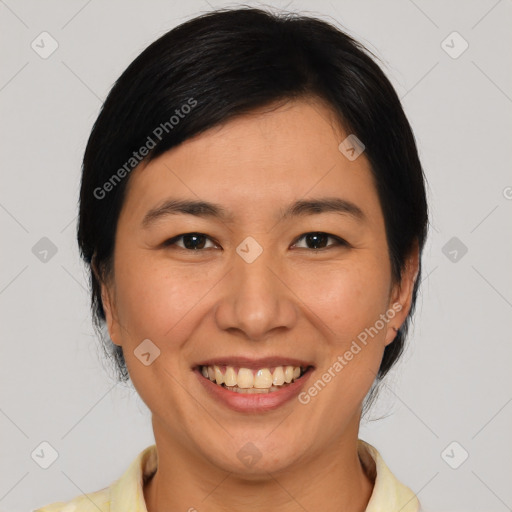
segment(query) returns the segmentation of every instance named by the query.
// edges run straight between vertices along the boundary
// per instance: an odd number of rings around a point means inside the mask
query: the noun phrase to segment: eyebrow
[[[178,215],[183,214],[190,215],[202,218],[217,218],[224,222],[233,222],[234,216],[222,206],[218,204],[210,202],[198,200],[167,199],[160,205],[149,210],[145,215],[142,222],[142,227],[147,228],[157,220],[170,215]],[[338,197],[323,197],[310,200],[299,200],[288,206],[285,210],[281,210],[279,218],[280,221],[285,220],[291,217],[300,217],[325,213],[336,213],[350,216],[361,222],[365,221],[366,217],[362,209],[352,202]]]

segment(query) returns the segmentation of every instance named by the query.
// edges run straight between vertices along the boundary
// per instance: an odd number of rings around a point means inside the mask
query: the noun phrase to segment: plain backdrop
[[[512,46],[512,1],[506,0],[297,1],[266,4],[320,16],[343,27],[376,54],[399,95],[414,130],[428,182],[432,225],[423,258],[424,274],[415,321],[405,356],[387,380],[369,421],[362,424],[360,437],[376,446],[395,475],[417,493],[425,511],[500,512],[512,509],[511,461],[512,455],[512,347],[510,334],[512,307],[512,150],[512,75],[509,57]],[[179,23],[213,8],[236,3],[190,0],[186,2],[107,0],[72,1],[2,0],[0,4],[0,105],[1,177],[0,200],[1,252],[0,279],[1,350],[0,423],[0,511],[21,512],[106,487],[119,477],[142,449],[154,442],[147,408],[130,386],[117,385],[109,374],[91,324],[86,276],[78,255],[75,230],[81,159],[90,129],[111,86],[124,69],[148,44]],[[45,470],[37,453],[57,459]]]

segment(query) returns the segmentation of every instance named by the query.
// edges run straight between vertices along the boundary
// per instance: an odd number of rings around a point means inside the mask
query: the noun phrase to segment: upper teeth
[[[262,368],[257,370],[253,370],[246,368],[237,368],[230,366],[215,366],[201,366],[201,372],[204,377],[220,385],[223,384],[228,387],[236,387],[246,389],[252,388],[261,389],[269,389],[273,386],[280,386],[286,383],[290,383],[301,376],[301,366],[277,366],[272,371],[268,368]]]

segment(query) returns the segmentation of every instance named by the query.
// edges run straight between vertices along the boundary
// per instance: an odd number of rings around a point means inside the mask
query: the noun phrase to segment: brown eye
[[[328,233],[320,232],[310,232],[312,233],[307,233],[301,236],[298,241],[304,240],[306,244],[305,248],[312,249],[322,249],[327,248],[331,246],[347,245],[347,243],[342,239],[333,235],[329,235]],[[336,241],[334,244],[329,244],[327,243],[329,239]],[[293,245],[297,245],[297,242],[296,243]]]
[[[211,248],[216,246],[209,237],[201,233],[188,233],[180,235],[168,240],[163,245],[167,247],[172,246],[176,246],[183,249],[195,251],[211,247],[205,247],[209,240],[212,244]],[[182,243],[178,243],[179,240]]]

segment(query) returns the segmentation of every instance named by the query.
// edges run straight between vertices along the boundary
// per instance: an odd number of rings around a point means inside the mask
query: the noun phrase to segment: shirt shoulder
[[[374,489],[365,512],[379,512],[383,511],[390,512],[421,512],[420,505],[416,495],[412,490],[397,479],[385,463],[382,457],[376,448],[362,440],[359,440],[359,452],[360,458],[367,473],[374,482]]]
[[[109,487],[92,493],[79,495],[70,501],[66,502],[56,502],[34,510],[33,512],[110,512],[110,496]]]
[[[152,445],[143,450],[132,462],[123,475],[108,487],[95,492],[80,495],[67,502],[56,502],[34,510],[33,512],[146,512],[143,493],[144,481],[156,471],[157,463],[157,455],[156,446]]]

